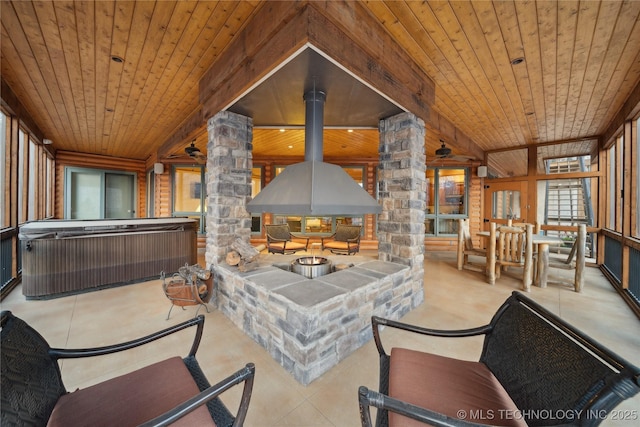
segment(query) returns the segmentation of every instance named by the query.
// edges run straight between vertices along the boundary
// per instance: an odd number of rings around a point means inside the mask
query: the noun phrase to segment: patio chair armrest
[[[255,373],[255,364],[249,363],[244,367],[223,380],[209,387],[198,394],[159,416],[140,425],[139,427],[158,427],[170,425],[194,410],[219,396],[234,386],[244,382],[244,387],[238,411],[236,415],[234,425],[243,425],[247,412],[252,392],[253,384]]]
[[[376,346],[380,355],[386,355],[382,344],[379,331],[381,326],[387,326],[398,329],[423,335],[451,338],[468,337],[481,335],[485,335],[492,330],[492,326],[488,324],[480,327],[456,330],[444,330],[425,328],[396,321],[376,316],[372,316],[371,321],[372,322],[373,334]]]
[[[127,342],[101,347],[77,349],[72,349],[50,348],[49,355],[56,359],[64,359],[90,357],[110,354],[134,348],[151,342],[193,326],[197,327],[196,332],[189,355],[194,356],[200,344],[205,319],[203,315],[199,316],[146,336],[135,339]]]
[[[443,414],[430,410],[396,399],[390,397],[384,394],[368,389],[367,387],[361,386],[358,391],[359,408],[362,427],[373,427],[369,407],[372,406],[384,410],[396,413],[419,421],[432,426],[437,426],[446,427],[455,426],[478,427],[483,425],[449,417]]]

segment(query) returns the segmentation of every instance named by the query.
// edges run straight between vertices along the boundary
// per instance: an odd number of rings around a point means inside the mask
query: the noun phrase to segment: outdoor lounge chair
[[[563,425],[596,426],[621,402],[640,392],[640,369],[604,347],[519,292],[513,292],[486,326],[462,330],[434,330],[376,317],[372,318],[373,335],[379,353],[380,371],[378,393],[361,386],[358,393],[362,427],[372,427],[369,406],[378,408],[376,426],[421,426],[427,424],[434,426],[518,425],[524,426]],[[380,333],[381,326],[444,339],[485,335],[479,362],[462,360],[405,348],[392,348],[389,356],[383,348]]]
[[[267,241],[267,248],[269,253],[292,254],[298,251],[307,250],[309,242],[309,238],[295,235],[290,232],[289,224],[269,224],[265,226]],[[294,241],[293,239],[297,239],[299,241]]]
[[[334,233],[330,236],[321,238],[321,246],[322,250],[328,249],[331,252],[335,254],[342,254],[351,255],[359,252],[361,232],[362,227],[358,225],[350,225],[338,224]]]
[[[42,336],[25,322],[8,311],[3,311],[0,316],[1,332],[1,399],[0,426],[24,425],[37,426],[136,426],[192,425],[242,426],[246,416],[251,396],[255,369],[252,363],[211,387],[195,357],[203,331],[204,316],[200,316],[147,336],[124,343],[91,349],[65,349],[51,348]],[[68,392],[63,383],[58,361],[62,359],[107,355],[143,345],[192,326],[197,326],[190,352],[184,359],[176,356],[79,390]],[[243,382],[244,388],[238,409],[234,415],[225,406],[218,396],[232,387]]]

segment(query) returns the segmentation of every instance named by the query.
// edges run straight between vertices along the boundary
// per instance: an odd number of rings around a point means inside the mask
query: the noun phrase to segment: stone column
[[[426,204],[426,159],[424,146],[425,142],[425,126],[423,120],[410,113],[403,113],[381,121],[379,125],[380,139],[380,159],[378,175],[379,195],[384,210],[378,217],[378,238],[379,244],[378,260],[398,263],[410,266],[414,285],[412,306],[415,307],[424,301],[424,224]]]
[[[249,244],[251,229],[251,217],[245,207],[251,195],[252,145],[253,122],[251,118],[223,110],[208,120],[208,133],[206,182],[207,182],[206,248],[205,259],[207,266],[215,266],[224,259],[233,241],[239,237]]]

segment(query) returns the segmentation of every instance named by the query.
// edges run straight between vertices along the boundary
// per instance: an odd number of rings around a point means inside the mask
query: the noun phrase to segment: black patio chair
[[[1,400],[0,425],[7,426],[23,425],[38,426],[141,426],[189,425],[242,426],[249,407],[255,371],[255,366],[251,363],[211,387],[195,357],[202,335],[205,316],[200,316],[138,339],[119,344],[90,349],[65,349],[51,348],[43,337],[25,322],[8,311],[3,311],[0,316],[1,332]],[[73,392],[67,391],[61,377],[58,361],[62,359],[87,357],[111,354],[143,345],[192,326],[197,326],[191,350],[183,359],[177,356]],[[243,382],[244,388],[238,409],[233,415],[220,399],[220,395],[232,387]]]

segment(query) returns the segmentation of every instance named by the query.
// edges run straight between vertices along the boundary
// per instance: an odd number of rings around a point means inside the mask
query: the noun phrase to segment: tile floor
[[[256,363],[256,378],[246,427],[287,426],[316,426],[359,427],[357,392],[359,384],[377,389],[378,369],[377,353],[372,342],[368,343],[307,387],[300,385],[257,344],[247,337],[214,308],[208,314],[198,358],[210,380],[221,379],[250,361]],[[19,286],[1,304],[2,310],[10,310],[36,328],[53,346],[70,348],[99,346],[131,339],[188,319],[195,314],[196,308],[173,309],[170,320],[165,320],[169,307],[160,286],[160,279],[147,282],[45,301],[25,301]],[[494,286],[488,285],[478,273],[456,270],[454,252],[431,253],[425,254],[425,302],[402,319],[407,322],[434,328],[456,329],[478,326],[487,322],[498,307],[511,292],[520,288],[516,280],[504,275]],[[596,268],[588,268],[584,291],[579,295],[566,286],[552,283],[545,289],[534,287],[529,295],[535,300],[630,361],[640,366],[640,322]],[[62,374],[68,389],[81,388],[172,355],[183,355],[188,352],[192,335],[187,331],[132,351],[92,360],[70,360],[62,362]],[[481,341],[475,338],[463,340],[417,339],[397,331],[385,330],[382,334],[387,347],[403,345],[476,361],[481,351]],[[638,426],[640,414],[640,394],[622,404],[616,409],[636,412],[635,420],[603,420],[603,426]],[[225,403],[232,407],[239,399],[239,390],[233,390],[225,395]],[[374,252],[360,254],[375,256]]]

